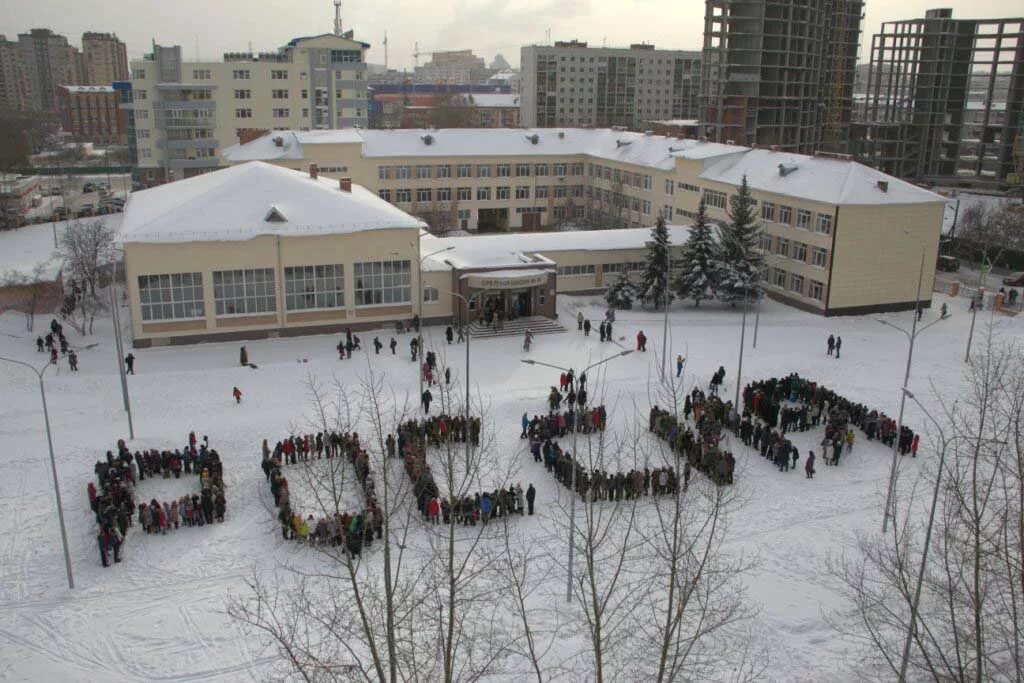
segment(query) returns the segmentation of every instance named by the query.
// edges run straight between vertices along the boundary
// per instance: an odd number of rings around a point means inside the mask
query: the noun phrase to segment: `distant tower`
[[[341,5],[342,4],[341,0],[334,0],[335,15],[334,24],[334,33],[337,37],[342,35]]]

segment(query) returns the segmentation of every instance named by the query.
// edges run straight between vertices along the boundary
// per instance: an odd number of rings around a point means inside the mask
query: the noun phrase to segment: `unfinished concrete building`
[[[1024,101],[1024,18],[979,20],[952,19],[952,9],[933,9],[922,18],[883,23],[881,32],[873,37],[863,124],[856,125],[856,155],[862,160],[896,176],[941,182],[1008,185],[1022,182],[1014,161],[1020,162]]]
[[[701,105],[705,133],[710,140],[745,145],[774,146],[786,151],[813,153],[822,149],[844,153],[848,145],[856,60],[864,0],[706,0]]]

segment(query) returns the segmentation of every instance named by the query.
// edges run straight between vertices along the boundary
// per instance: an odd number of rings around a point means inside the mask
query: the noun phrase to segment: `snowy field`
[[[239,367],[237,342],[136,350],[136,375],[129,378],[136,436],[132,449],[183,447],[190,430],[207,435],[224,460],[228,507],[226,523],[149,538],[131,528],[120,565],[101,568],[86,492],[96,460],[128,434],[109,319],[97,324],[98,335],[86,342],[70,334],[72,345],[97,344],[79,353],[81,373],[48,370],[45,381],[76,585],[67,589],[36,379],[26,368],[0,363],[0,439],[5,445],[0,482],[0,679],[14,681],[154,681],[249,680],[270,674],[274,654],[226,615],[226,596],[245,592],[245,577],[297,559],[314,565],[319,558],[283,540],[270,514],[269,492],[259,465],[261,439],[275,441],[310,422],[307,374],[353,386],[366,371],[367,352],[339,364],[332,336],[252,341],[246,344],[256,370]],[[748,500],[733,518],[728,546],[760,561],[745,583],[759,611],[751,627],[770,652],[763,681],[846,681],[854,678],[853,644],[829,628],[825,618],[843,607],[825,565],[827,557],[842,551],[856,530],[879,527],[890,453],[858,432],[858,443],[839,469],[820,465],[813,481],[796,472],[784,474],[756,455],[736,445],[738,482]],[[749,315],[743,381],[797,373],[895,416],[905,360],[906,338],[871,317],[825,319],[768,301],[761,311],[757,348],[751,348],[753,317]],[[547,542],[560,490],[542,465],[533,463],[519,437],[521,413],[541,413],[558,371],[520,364],[522,357],[579,369],[619,349],[576,332],[574,321],[580,306],[596,322],[601,316],[600,300],[560,297],[560,318],[572,327],[566,334],[539,336],[527,357],[518,338],[476,339],[472,352],[472,383],[488,403],[487,417],[496,430],[491,458],[499,471],[516,464],[518,481],[536,485],[538,515],[516,521],[529,542]],[[649,351],[610,361],[599,378],[612,432],[645,422],[663,332],[660,313],[620,311],[614,333],[630,349],[638,329],[646,331]],[[670,370],[678,353],[689,358],[683,382],[705,384],[720,364],[727,370],[722,395],[731,399],[735,391],[740,311],[676,305],[671,313]],[[925,321],[935,320],[939,304],[949,302],[952,317],[923,333],[916,348],[911,387],[926,405],[936,406],[935,390],[951,397],[962,390],[962,364],[969,323],[965,302],[937,295]],[[407,354],[410,334],[399,339],[399,356],[372,356],[372,333],[361,333],[373,367],[384,374],[387,390],[415,404],[417,379]],[[0,315],[0,356],[42,365],[20,315]],[[144,481],[137,497],[168,499],[196,488],[195,479]],[[453,382],[462,382],[464,348],[444,346],[443,328],[430,328],[427,337],[453,369]],[[988,311],[978,317],[977,344],[991,321],[1000,335],[1024,337],[1024,319],[991,318]],[[911,480],[914,468],[931,463],[931,440],[925,436],[919,458],[905,463]],[[842,359],[827,357],[824,341],[830,333],[843,336]],[[547,656],[561,657],[583,633],[579,628]],[[924,429],[925,417],[908,401],[906,423]],[[821,437],[816,431],[795,438],[802,453]],[[881,316],[909,327],[911,313]],[[230,398],[233,385],[245,392],[241,405]],[[551,576],[553,593],[565,579]],[[585,671],[567,678],[587,681]]]

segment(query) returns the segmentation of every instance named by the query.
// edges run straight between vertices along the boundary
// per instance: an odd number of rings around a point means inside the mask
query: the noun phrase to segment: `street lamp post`
[[[109,287],[110,291],[110,300],[115,336],[115,346],[124,406],[127,413],[130,439],[134,440],[134,428],[128,386],[124,364],[124,348],[115,289],[117,268],[117,260],[114,261],[113,273]],[[122,257],[125,252],[121,251]]]
[[[578,421],[586,407],[585,403],[577,412],[577,418],[573,426],[573,454],[570,497],[570,521],[568,537],[568,560],[566,594],[566,603],[572,603],[572,590],[574,550],[575,516],[575,501],[577,496],[576,487],[576,471],[579,460],[579,454],[577,450]],[[581,372],[581,377],[592,369],[617,358],[626,356],[633,352],[631,348],[592,364]],[[538,365],[560,370],[564,372],[569,372],[568,368],[523,358],[520,362],[531,365]]]
[[[745,342],[745,324],[749,295],[749,282],[744,282],[744,295],[741,325],[741,333],[735,395],[732,414],[730,418],[737,423],[740,413],[740,390],[742,371],[743,354]]]
[[[911,646],[916,630],[916,624],[921,594],[930,546],[931,537],[936,514],[937,505],[947,448],[951,440],[947,440],[940,424],[912,393],[909,389],[903,388],[903,395],[914,401],[921,410],[937,428],[941,443],[940,458],[933,488],[933,493],[920,564],[911,606],[910,622],[902,653],[899,675],[898,679],[899,683],[905,683]],[[1003,444],[1006,442],[996,441],[996,443]],[[959,435],[953,437],[954,441]]]
[[[465,402],[465,417],[467,426],[470,420],[470,347],[471,333],[467,324],[465,330],[466,343],[465,374],[466,391]],[[468,298],[454,292],[448,292],[446,293],[461,300],[466,305],[467,319],[470,303],[490,290],[484,289],[475,293]],[[467,437],[465,441],[465,455],[467,471],[469,471],[470,463],[470,441]]]
[[[48,366],[55,364],[49,363],[38,369],[27,363],[12,359],[0,357],[0,361],[21,365],[30,369],[35,373],[38,379],[44,416],[56,502],[68,582],[69,588],[74,590],[74,579],[70,560],[70,556],[58,478],[53,448],[51,430],[48,415],[48,410],[43,379],[43,374]]]
[[[911,331],[909,332],[887,321],[881,319],[877,321],[900,331],[908,338],[909,344],[906,362],[904,379],[901,391],[900,405],[897,422],[896,436],[893,442],[891,466],[884,512],[882,530],[884,534],[887,530],[893,499],[897,466],[899,437],[902,429],[906,395],[912,363],[912,358],[916,336],[941,320],[939,318],[918,330],[917,324],[925,260],[925,253],[922,249],[921,263]]]
[[[419,378],[419,395],[418,399],[422,409],[423,383],[423,378],[422,363],[425,356],[422,341],[422,336],[421,331],[423,323],[422,309],[423,301],[423,287],[422,264],[428,258],[439,253],[456,249],[454,245],[440,249],[425,255],[419,255],[420,250],[421,240],[418,235],[417,244],[418,263],[417,272],[418,279],[417,296],[418,300],[417,305],[417,349],[419,361],[416,367]]]

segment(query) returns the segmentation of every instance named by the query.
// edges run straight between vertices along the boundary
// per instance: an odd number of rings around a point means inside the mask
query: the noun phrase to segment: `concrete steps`
[[[487,327],[482,321],[476,321],[470,324],[469,329],[471,335],[475,338],[481,339],[491,337],[502,337],[515,336],[522,337],[528,328],[534,335],[563,333],[567,330],[555,320],[539,316],[521,318],[511,321],[505,321],[502,330],[496,331]]]

